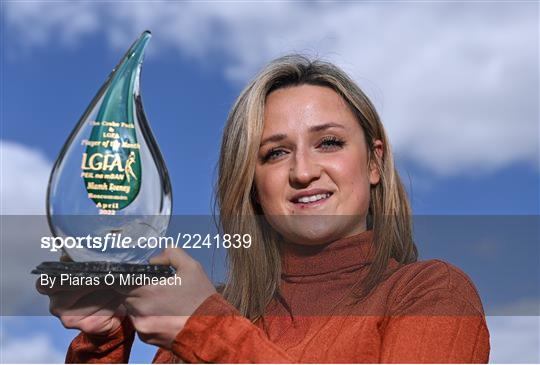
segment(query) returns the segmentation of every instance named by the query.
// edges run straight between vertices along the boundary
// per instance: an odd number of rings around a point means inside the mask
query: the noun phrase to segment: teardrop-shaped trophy
[[[139,89],[140,85],[140,73],[145,49],[152,35],[146,30],[132,45],[98,92],[75,127],[61,151],[50,176],[47,195],[47,214],[50,228],[55,237],[89,238],[77,242],[65,240],[62,250],[71,260],[59,262],[44,262],[33,273],[59,274],[65,272],[98,276],[108,273],[135,272],[161,276],[173,273],[169,267],[148,264],[148,259],[162,249],[144,244],[149,237],[159,237],[165,234],[170,220],[172,205],[171,185],[166,167],[143,110]]]

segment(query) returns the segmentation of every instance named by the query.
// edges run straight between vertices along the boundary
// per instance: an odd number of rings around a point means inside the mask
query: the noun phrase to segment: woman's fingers
[[[50,300],[50,312],[56,315],[63,312],[84,308],[84,300],[88,301],[91,298],[96,298],[97,303],[105,306],[109,301],[108,297],[103,297],[104,290],[97,290],[94,288],[86,287],[76,291],[59,291],[49,296]],[[94,303],[86,303],[90,305]],[[83,314],[83,310],[79,311]]]
[[[173,267],[178,271],[184,265],[188,264],[192,261],[194,261],[185,251],[180,248],[166,248],[164,251],[150,259],[150,264],[159,265],[169,265]]]
[[[58,280],[51,280],[56,285],[42,285],[40,278],[36,282],[36,288],[38,292],[49,297],[50,301],[49,309],[51,314],[59,318],[63,325],[67,328],[78,329],[86,333],[95,334],[105,334],[110,333],[120,326],[124,317],[128,315],[124,302],[125,297],[119,294],[109,286],[103,283],[96,285],[75,285],[70,282],[64,283],[57,277]]]
[[[36,285],[35,283],[36,289],[40,294],[44,295],[48,295],[49,290],[48,292],[49,287],[41,284],[40,279],[36,280]]]
[[[80,296],[75,300],[71,297],[60,295],[55,295],[51,297],[50,308],[52,314],[56,316],[79,316],[83,317],[92,316],[104,316],[109,317],[116,314],[118,308],[123,301],[123,297],[112,290],[99,290]]]

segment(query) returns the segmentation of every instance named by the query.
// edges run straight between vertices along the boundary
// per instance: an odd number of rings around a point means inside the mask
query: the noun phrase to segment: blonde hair
[[[353,297],[359,300],[366,297],[383,278],[389,259],[393,258],[401,264],[417,261],[417,250],[412,238],[411,211],[406,193],[394,165],[391,149],[381,121],[370,100],[347,74],[331,63],[318,60],[311,60],[301,55],[289,55],[270,62],[247,86],[236,100],[228,117],[223,136],[219,162],[219,173],[216,190],[216,196],[219,209],[221,227],[224,232],[250,234],[253,240],[250,249],[232,249],[227,252],[228,276],[222,290],[223,296],[245,316],[253,321],[263,315],[266,307],[274,295],[279,292],[281,261],[279,249],[279,235],[265,223],[255,200],[254,173],[263,127],[264,109],[267,95],[276,89],[305,84],[317,85],[331,88],[343,98],[351,108],[364,132],[368,148],[368,161],[376,163],[381,178],[379,183],[371,188],[368,218],[368,229],[372,229],[376,250],[373,262],[365,279],[353,288]],[[383,153],[380,158],[373,153],[373,142],[376,138],[383,142]]]

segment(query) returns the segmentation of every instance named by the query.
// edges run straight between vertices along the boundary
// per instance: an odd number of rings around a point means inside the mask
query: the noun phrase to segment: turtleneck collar
[[[356,266],[362,266],[371,262],[374,254],[373,237],[373,230],[368,230],[361,233],[351,236],[339,239],[327,244],[313,246],[296,244],[284,243],[281,245],[282,269],[282,277],[302,276],[319,275],[338,271]]]

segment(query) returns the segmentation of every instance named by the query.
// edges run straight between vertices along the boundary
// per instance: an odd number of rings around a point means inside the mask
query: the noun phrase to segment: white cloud
[[[490,342],[491,348],[490,359],[490,363],[540,363],[540,301],[536,298],[531,297],[513,301],[513,303],[491,307],[486,309],[486,313],[490,314],[486,317],[490,336]]]
[[[382,116],[398,157],[412,160],[434,173],[442,176],[460,174],[478,175],[523,162],[539,168],[538,87],[538,3],[378,3],[228,3],[166,3],[132,2],[110,3],[9,3],[6,7],[7,29],[26,47],[47,44],[58,39],[65,44],[71,44],[85,35],[102,30],[114,48],[124,49],[141,30],[148,28],[155,32],[154,50],[173,47],[197,62],[214,63],[220,53],[219,65],[230,80],[244,84],[266,61],[291,51],[321,56],[338,64],[353,76],[373,99]]]
[[[39,214],[45,214],[46,191],[52,163],[39,151],[14,142],[0,140],[0,211],[2,215]]]
[[[38,294],[34,289],[35,276],[29,274],[38,262],[56,260],[58,255],[39,249],[39,237],[50,235],[45,214],[46,191],[52,163],[39,151],[14,142],[0,140],[0,210],[2,217],[0,224],[0,234],[2,245],[0,249],[1,270],[0,281],[2,303],[2,314],[24,313],[28,314],[46,313],[47,303],[44,296]],[[28,215],[21,218],[17,215]],[[44,308],[41,312],[38,308]]]
[[[37,332],[32,333],[25,336],[20,336],[16,337],[12,336],[8,337],[8,333],[1,327],[0,340],[1,363],[25,363],[29,364],[36,363],[64,363],[65,354],[54,347],[50,336],[45,333]]]
[[[534,316],[489,316],[487,318],[490,335],[490,342],[491,348],[490,359],[490,363],[540,363],[540,317]]]
[[[22,40],[19,45],[23,47],[29,47],[38,45],[43,46],[47,45],[52,41],[60,41],[66,44],[71,44],[79,40],[79,37],[97,31],[100,22],[98,14],[94,10],[91,4],[78,3],[73,6],[60,6],[50,7],[44,2],[14,2],[9,5],[5,15],[6,21],[17,29],[17,37]]]

